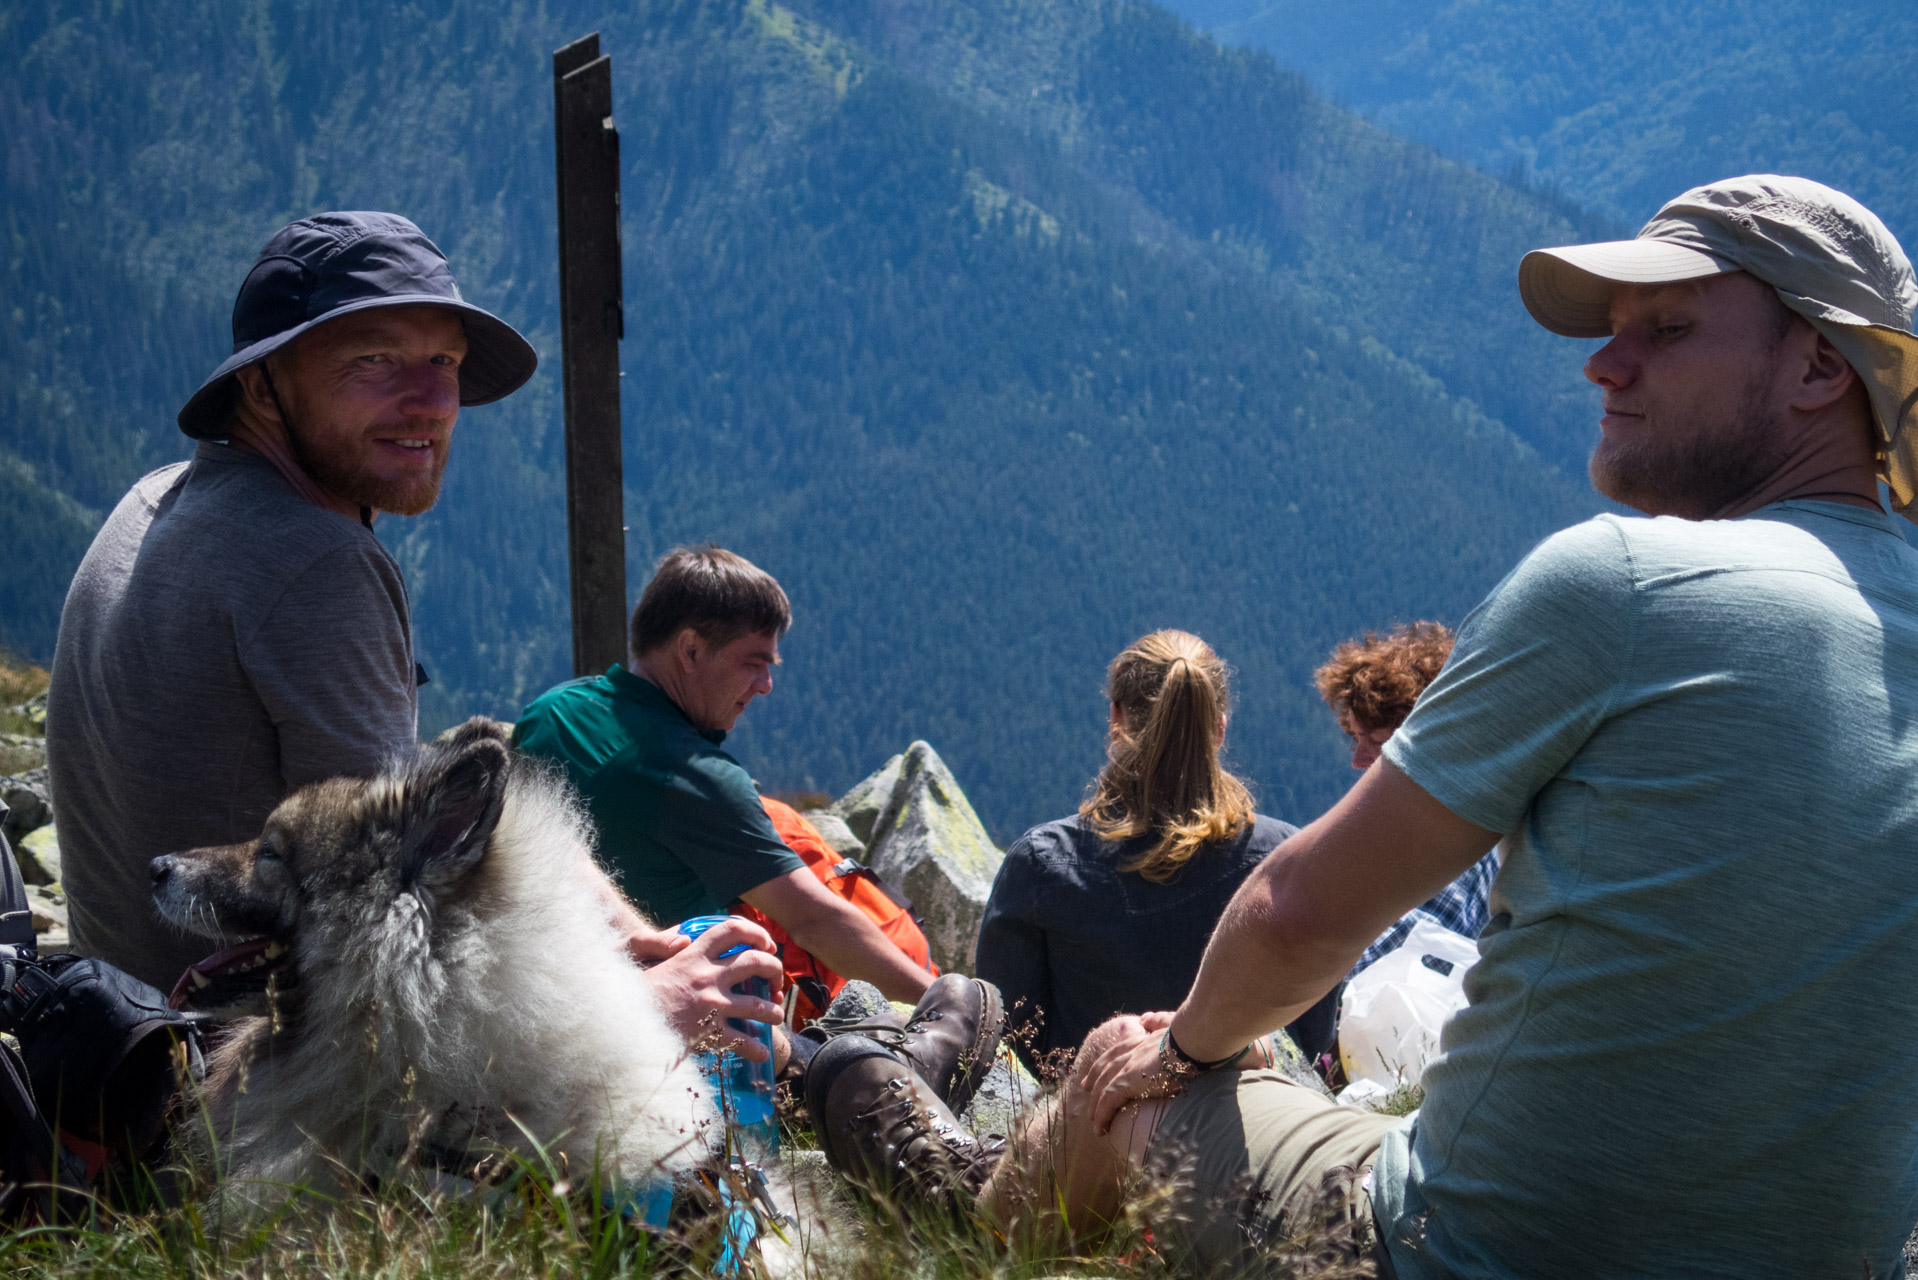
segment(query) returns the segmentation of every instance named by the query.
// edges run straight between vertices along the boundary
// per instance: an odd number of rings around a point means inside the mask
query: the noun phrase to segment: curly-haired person
[[[1319,693],[1337,716],[1340,728],[1352,740],[1352,767],[1362,771],[1376,761],[1385,742],[1410,713],[1420,694],[1436,677],[1450,655],[1455,639],[1450,627],[1436,621],[1419,621],[1399,626],[1383,636],[1369,631],[1361,638],[1345,640],[1336,646],[1329,660],[1314,673]]]
[[[1316,685],[1352,744],[1352,767],[1367,771],[1380,757],[1383,746],[1410,714],[1421,693],[1440,673],[1451,653],[1455,638],[1451,628],[1437,621],[1419,621],[1401,625],[1383,635],[1373,632],[1341,642],[1315,674]],[[1424,903],[1410,910],[1366,949],[1347,977],[1354,976],[1401,945],[1422,916],[1469,938],[1477,938],[1489,917],[1489,892],[1500,862],[1496,846],[1463,874]]]

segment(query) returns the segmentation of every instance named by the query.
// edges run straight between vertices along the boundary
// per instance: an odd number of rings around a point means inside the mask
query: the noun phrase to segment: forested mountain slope
[[[1918,134],[1918,10],[1906,0],[1869,0],[1839,6],[1815,0],[1705,0],[1679,5],[1651,0],[1369,0],[1168,0],[1172,8],[1229,43],[1265,48],[1334,97],[1394,131],[1498,172],[1518,165],[1579,201],[1637,227],[1669,196],[1705,181],[1744,172],[1784,172],[1812,177],[1851,192],[1879,213],[1908,244],[1918,233],[1918,196],[1910,180]]]
[[[1581,346],[1541,334],[1517,306],[1511,274],[1523,249],[1606,229],[1537,196],[1451,164],[1333,109],[1263,55],[1220,48],[1148,4],[983,0],[769,4],[759,0],[655,0],[608,11],[586,3],[393,5],[59,0],[0,17],[7,309],[0,310],[0,542],[39,538],[33,573],[63,583],[89,525],[142,469],[185,454],[171,414],[223,352],[232,293],[259,243],[284,219],[327,207],[393,208],[417,219],[450,254],[466,294],[527,331],[546,361],[533,385],[505,403],[463,414],[441,507],[419,520],[381,522],[413,589],[431,726],[474,711],[508,714],[567,670],[548,53],[588,29],[613,53],[625,172],[627,511],[633,579],[675,541],[716,539],[777,573],[797,615],[775,694],[745,718],[732,744],[768,786],[842,788],[915,736],[935,741],[998,835],[1071,808],[1101,755],[1103,662],[1143,629],[1174,624],[1200,631],[1241,671],[1230,748],[1273,812],[1309,818],[1349,780],[1337,734],[1309,687],[1309,670],[1341,635],[1419,615],[1457,619],[1540,536],[1598,507],[1580,472],[1593,409],[1576,374]],[[20,607],[0,610],[0,642],[47,650],[58,598],[31,574]]]

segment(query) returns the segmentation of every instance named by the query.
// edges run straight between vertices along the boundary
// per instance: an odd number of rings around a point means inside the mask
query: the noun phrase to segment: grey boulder
[[[802,815],[810,821],[827,844],[843,857],[851,858],[864,862],[867,851],[866,843],[854,834],[845,820],[831,809],[814,809],[803,811]]]
[[[993,1064],[959,1118],[969,1131],[980,1137],[994,1134],[1012,1138],[1024,1129],[1026,1121],[1041,1103],[1041,1088],[1005,1049],[1001,1049]]]
[[[68,914],[65,894],[56,886],[27,886],[27,895],[33,931],[42,937],[42,946],[48,939],[55,939],[63,946],[68,933]]]
[[[8,810],[4,820],[0,820],[0,831],[10,843],[16,845],[29,833],[52,823],[54,816],[47,770],[43,767],[20,774],[0,778],[0,803],[4,803]]]
[[[1275,1069],[1293,1082],[1329,1098],[1335,1096],[1296,1043],[1284,1030],[1271,1033],[1269,1040]]]
[[[1002,858],[957,782],[931,746],[919,740],[824,811],[840,818],[852,836],[866,846],[867,862],[880,879],[911,900],[926,933],[932,960],[945,972],[974,972],[977,937],[987,897]]]
[[[59,886],[62,873],[56,826],[48,825],[34,830],[12,847],[24,881],[30,886]]]

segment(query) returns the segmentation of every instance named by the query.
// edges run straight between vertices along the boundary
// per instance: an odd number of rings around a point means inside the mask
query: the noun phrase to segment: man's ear
[[[1804,363],[1799,385],[1790,399],[1790,407],[1807,412],[1814,412],[1835,403],[1861,381],[1845,356],[1823,335],[1806,323],[1810,346],[1804,353]],[[1800,334],[1801,341],[1808,335]]]
[[[265,375],[262,370],[263,361],[237,370],[234,376],[238,387],[238,397],[255,417],[274,423],[280,422],[279,408],[268,388]],[[284,388],[285,382],[280,380],[278,384]]]
[[[676,662],[682,671],[690,671],[704,654],[708,646],[695,628],[691,626],[684,626],[674,637],[672,643]]]
[[[479,864],[502,813],[509,759],[505,745],[493,735],[476,734],[455,745],[427,749],[434,755],[409,783],[404,807],[404,849],[401,866],[402,886],[410,888],[419,883],[434,889],[449,887]]]
[[[258,367],[254,365],[248,365],[236,371],[234,375],[238,399],[254,414],[271,418],[276,416]]]

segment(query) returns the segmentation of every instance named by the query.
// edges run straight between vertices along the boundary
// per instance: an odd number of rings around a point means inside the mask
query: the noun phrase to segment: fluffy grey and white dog
[[[267,1012],[238,1021],[210,1058],[196,1156],[230,1177],[282,1185],[323,1184],[340,1175],[383,1175],[410,1161],[494,1145],[529,1152],[533,1141],[563,1155],[575,1178],[597,1167],[629,1183],[690,1167],[705,1155],[718,1129],[710,1093],[612,924],[594,872],[586,822],[560,781],[509,751],[499,725],[477,718],[373,780],[334,779],[307,787],[277,806],[257,841],[154,859],[154,899],[170,921],[214,939],[248,939],[199,967],[201,982],[242,971],[266,980]]]

